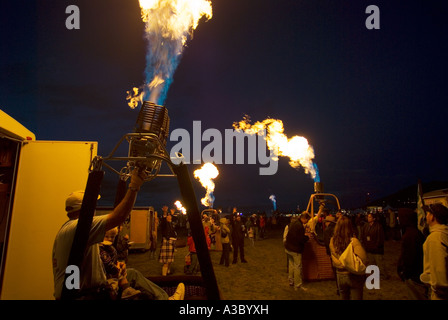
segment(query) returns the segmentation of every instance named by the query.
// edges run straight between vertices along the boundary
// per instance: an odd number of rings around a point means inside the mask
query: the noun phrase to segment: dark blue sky
[[[446,129],[447,115],[447,23],[448,5],[441,1],[387,1],[235,0],[213,0],[213,19],[200,24],[184,52],[165,103],[171,118],[171,130],[182,128],[192,131],[193,120],[200,120],[203,128],[229,129],[247,113],[255,122],[268,117],[282,119],[287,136],[304,135],[314,148],[324,190],[338,195],[343,207],[363,206],[368,192],[373,200],[422,181],[448,180]],[[0,108],[34,132],[39,140],[86,140],[99,142],[99,154],[107,155],[122,136],[132,130],[139,110],[131,110],[126,103],[126,91],[144,82],[145,44],[138,0],[119,0],[67,1],[55,0],[17,1],[2,1],[0,28]],[[276,176],[258,176],[259,165],[219,165],[220,175],[215,181],[215,207],[241,207],[270,206],[269,195],[276,195],[279,209],[304,208],[313,189],[313,180],[301,170],[294,170],[282,157]],[[180,197],[176,179],[158,178],[146,184],[138,204],[159,206],[164,203],[170,204]],[[65,7],[75,3],[80,9],[81,30],[67,30]],[[380,30],[367,30],[365,8],[372,3],[380,8]],[[111,201],[117,177],[107,170],[102,202]],[[199,199],[205,193],[197,181],[193,181]],[[168,141],[168,150],[175,144]],[[200,167],[191,165],[191,171]]]

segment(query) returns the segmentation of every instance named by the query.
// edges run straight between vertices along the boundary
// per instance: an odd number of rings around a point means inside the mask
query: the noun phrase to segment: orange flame
[[[306,174],[310,173],[313,179],[316,177],[316,170],[313,165],[314,153],[313,147],[309,145],[307,139],[301,136],[293,136],[292,138],[288,138],[284,133],[283,121],[269,118],[251,125],[249,117],[244,117],[242,121],[233,124],[234,129],[238,131],[242,131],[248,134],[262,134],[266,129],[266,134],[265,138],[267,143],[268,149],[272,151],[273,153],[274,160],[278,160],[279,155],[289,157],[289,164],[294,168],[303,167]]]
[[[178,210],[182,212],[183,215],[186,215],[187,213],[186,209],[183,207],[182,203],[178,200],[174,203]]]
[[[212,6],[210,0],[139,0],[141,11],[141,17],[145,25],[145,37],[150,40],[150,47],[148,48],[147,57],[151,57],[146,70],[146,82],[140,89],[140,93],[134,88],[133,92],[127,91],[128,95],[126,99],[129,100],[128,104],[131,108],[135,108],[143,99],[147,99],[149,94],[149,100],[156,103],[163,103],[157,99],[163,99],[170,84],[180,56],[187,41],[192,35],[202,17],[208,19],[212,19]]]
[[[198,179],[202,185],[206,190],[206,194],[204,198],[201,199],[201,203],[205,206],[212,207],[214,201],[213,192],[216,184],[212,181],[219,175],[219,172],[215,165],[211,163],[205,163],[202,168],[194,171],[194,177]]]
[[[147,31],[151,31],[155,30],[160,31],[164,38],[178,39],[182,39],[182,44],[184,45],[187,39],[186,35],[191,34],[193,30],[197,27],[199,21],[204,15],[209,20],[212,16],[212,9],[211,2],[207,0],[139,0],[141,9],[142,19],[146,24]]]

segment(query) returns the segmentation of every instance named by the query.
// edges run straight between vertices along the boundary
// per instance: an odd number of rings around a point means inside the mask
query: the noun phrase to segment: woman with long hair
[[[334,232],[334,234],[330,241],[330,248],[333,265],[336,269],[337,282],[341,299],[346,300],[354,299],[355,300],[363,300],[363,290],[365,279],[365,275],[354,274],[345,269],[341,262],[339,260],[340,255],[344,252],[348,245],[352,242],[354,252],[362,261],[367,266],[367,255],[359,240],[356,237],[354,229],[350,219],[345,216],[341,216],[338,220]]]

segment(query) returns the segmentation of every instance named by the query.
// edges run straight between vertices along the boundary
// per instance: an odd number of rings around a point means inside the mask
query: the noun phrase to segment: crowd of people
[[[448,276],[447,272],[448,248],[448,209],[440,203],[425,207],[427,228],[422,230],[417,227],[417,214],[415,210],[401,208],[396,211],[392,209],[380,214],[372,212],[347,215],[340,211],[332,214],[322,202],[316,215],[311,215],[307,211],[289,216],[287,222],[277,215],[267,218],[265,214],[253,214],[244,217],[235,207],[232,213],[226,214],[213,210],[203,214],[202,223],[208,250],[222,251],[219,264],[229,268],[230,263],[248,263],[245,254],[245,238],[251,246],[267,236],[267,228],[283,228],[283,243],[288,263],[288,278],[290,286],[296,290],[304,292],[308,290],[303,281],[303,265],[302,256],[307,242],[312,238],[325,247],[336,276],[338,293],[342,299],[363,299],[363,290],[367,275],[354,272],[341,260],[349,247],[364,267],[374,265],[378,267],[382,279],[387,280],[392,272],[396,272],[405,283],[410,299],[448,299]],[[93,217],[86,253],[81,268],[80,290],[76,298],[87,299],[106,298],[175,300],[184,299],[185,287],[181,282],[171,298],[165,291],[150,281],[137,270],[126,266],[129,247],[129,237],[122,227],[132,208],[144,178],[137,170],[132,175],[128,191],[121,202],[110,214]],[[83,192],[75,192],[66,199],[66,210],[69,221],[62,226],[54,242],[53,255],[55,299],[63,299],[68,257],[75,234],[83,197]],[[161,275],[166,276],[171,275],[171,266],[174,261],[178,236],[174,221],[175,209],[168,211],[168,206],[163,206],[161,218],[155,216],[156,223],[150,252],[153,256],[159,248],[158,260],[161,265]],[[200,271],[195,244],[187,219],[183,219],[187,237],[188,254],[185,258],[185,274],[195,274]],[[402,241],[402,247],[398,257],[396,270],[388,270],[384,262],[384,246],[387,239]]]
[[[383,215],[370,212],[364,215],[360,213],[355,216],[344,215],[340,210],[334,216],[321,206],[317,215],[311,218],[307,212],[292,217],[290,222],[285,228],[283,241],[289,264],[289,283],[297,290],[308,290],[303,286],[302,273],[302,255],[305,244],[311,236],[326,246],[327,253],[330,257],[337,279],[338,293],[342,299],[363,299],[363,290],[367,275],[363,272],[369,264],[377,266],[382,279],[389,279],[391,270],[387,270],[384,260],[384,247],[388,232],[390,239],[402,241],[401,251],[398,255],[397,267],[396,271],[407,287],[409,299],[416,300],[448,300],[448,272],[447,268],[448,254],[448,208],[441,204],[434,204],[424,208],[426,215],[426,229],[419,229],[417,223],[417,213],[415,209],[401,208],[396,212],[391,209],[387,210],[387,224],[382,223]],[[355,272],[340,260],[349,246],[351,250],[364,267],[361,272]]]
[[[257,239],[263,239],[266,234],[266,214],[261,215],[253,214],[249,218],[244,217],[238,212],[236,207],[234,207],[231,214],[223,214],[216,210],[210,210],[209,213],[203,213],[202,220],[203,227],[208,249],[222,252],[220,260],[220,265],[230,266],[230,252],[233,252],[232,264],[238,263],[238,257],[241,263],[247,263],[244,251],[244,239],[248,237],[253,245]],[[190,245],[190,261],[195,260],[196,251]],[[188,244],[194,244],[193,240],[187,221],[188,239]]]
[[[204,214],[202,220],[208,248],[221,251],[220,264],[227,266],[231,263],[247,263],[245,256],[244,240],[249,238],[249,244],[254,245],[256,241],[266,237],[266,229],[284,225],[283,242],[288,263],[288,282],[295,290],[304,292],[308,290],[304,283],[302,273],[303,266],[302,255],[307,241],[312,237],[319,243],[325,247],[336,275],[338,295],[343,299],[363,299],[363,290],[367,275],[352,273],[340,263],[339,259],[349,245],[364,266],[376,265],[383,280],[388,280],[395,271],[406,284],[409,299],[447,299],[448,279],[445,260],[447,256],[448,240],[448,209],[440,204],[426,207],[427,231],[422,233],[417,227],[417,214],[415,210],[404,208],[398,210],[388,209],[383,212],[374,212],[347,214],[340,211],[332,214],[322,203],[317,214],[313,216],[306,212],[291,215],[285,223],[282,217],[277,216],[266,218],[265,214],[252,214],[244,217],[234,208],[232,213],[224,216],[217,214]],[[389,270],[384,262],[385,240],[402,241],[401,251],[398,255],[397,270]],[[189,260],[192,267],[187,266],[188,273],[195,273],[200,271],[191,234],[189,234]],[[233,251],[233,259],[229,256]]]

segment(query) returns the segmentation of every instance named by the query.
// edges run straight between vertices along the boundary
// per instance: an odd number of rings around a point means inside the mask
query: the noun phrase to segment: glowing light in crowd
[[[273,205],[273,209],[275,212],[277,207],[276,204],[276,199],[275,195],[271,195],[269,198],[271,201]]]
[[[213,192],[215,188],[215,184],[213,181],[219,174],[219,172],[215,165],[211,163],[205,163],[201,168],[194,171],[194,177],[199,180],[202,186],[206,189],[206,193],[205,197],[201,199],[201,203],[205,206],[212,208],[215,198]]]
[[[265,140],[266,139],[268,149],[271,150],[273,158],[277,160],[279,156],[289,157],[289,164],[294,168],[303,167],[306,174],[310,174],[314,180],[316,177],[316,168],[313,163],[314,156],[314,151],[313,147],[309,145],[307,139],[301,136],[295,136],[288,138],[284,133],[283,123],[281,120],[271,119],[270,118],[251,124],[249,117],[244,117],[242,121],[233,123],[234,130],[240,130],[248,134],[261,134],[266,130]]]
[[[174,203],[176,207],[180,212],[182,212],[183,215],[186,215],[187,213],[186,209],[183,207],[182,203],[178,200]]]
[[[141,100],[148,100],[162,106],[165,99],[175,71],[179,63],[184,48],[188,39],[192,37],[193,33],[202,17],[208,19],[212,19],[212,9],[211,2],[207,0],[140,0],[141,14],[142,19],[145,24],[145,31],[144,35],[147,41],[146,63],[145,74],[145,83],[140,87],[127,92],[128,105],[132,108],[136,108]]]

